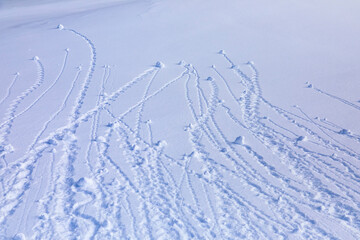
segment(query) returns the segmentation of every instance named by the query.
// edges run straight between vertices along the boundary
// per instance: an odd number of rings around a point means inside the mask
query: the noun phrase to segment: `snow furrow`
[[[11,83],[6,92],[6,94],[0,101],[0,106],[10,97],[12,89],[14,86],[20,75],[20,73],[16,73],[15,76],[11,82]]]

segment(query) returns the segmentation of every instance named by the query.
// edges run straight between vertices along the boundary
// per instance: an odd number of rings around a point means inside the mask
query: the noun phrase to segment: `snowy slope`
[[[360,2],[353,0],[340,1],[226,0],[106,0],[102,1],[68,0],[62,1],[39,0],[35,1],[2,1],[0,5],[0,167],[0,239],[348,239],[360,239],[360,86],[358,74],[360,55]]]

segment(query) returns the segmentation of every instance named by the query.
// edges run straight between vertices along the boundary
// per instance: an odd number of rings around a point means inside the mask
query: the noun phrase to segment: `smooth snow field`
[[[0,1],[0,239],[100,239],[165,239],[332,239],[355,240],[360,238],[360,0],[69,0]]]

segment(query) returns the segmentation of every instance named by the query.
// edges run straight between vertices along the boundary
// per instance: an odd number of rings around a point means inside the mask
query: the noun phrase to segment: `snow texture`
[[[0,2],[0,115],[0,239],[275,239],[360,239],[360,116],[358,71],[359,67],[360,5],[357,1],[350,1],[210,0],[103,0],[63,0],[9,1]]]

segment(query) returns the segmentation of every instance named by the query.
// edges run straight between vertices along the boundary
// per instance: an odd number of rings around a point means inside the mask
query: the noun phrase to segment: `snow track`
[[[79,67],[68,83],[69,88],[62,97],[59,93],[61,103],[40,126],[24,154],[11,162],[6,160],[14,151],[10,137],[17,126],[17,119],[23,115],[33,114],[33,108],[53,89],[57,88],[73,56],[66,50],[59,74],[47,88],[37,91],[46,79],[44,66],[38,57],[33,58],[39,72],[35,83],[18,96],[13,96],[12,89],[21,78],[16,74],[0,103],[2,105],[11,101],[1,125],[0,154],[2,161],[0,169],[1,192],[0,205],[0,239],[11,238],[20,233],[32,239],[338,239],[342,236],[351,239],[360,239],[360,196],[359,135],[326,119],[315,119],[298,105],[291,112],[276,106],[264,97],[261,88],[261,73],[253,62],[237,65],[226,52],[220,51],[217,57],[223,65],[209,68],[210,77],[203,78],[195,65],[182,63],[168,67],[175,70],[171,73],[159,62],[114,90],[108,83],[117,78],[109,64],[100,69],[97,64],[97,48],[86,34],[59,25],[58,29],[81,40],[89,49],[90,58],[86,75],[82,76],[83,68]],[[168,101],[175,93],[178,108],[187,109],[176,117],[183,117],[187,124],[170,130],[187,137],[187,142],[169,142],[158,123],[152,121],[152,112],[161,101]],[[355,111],[360,109],[358,105],[317,88],[311,87],[322,97],[330,98]],[[188,150],[180,155],[168,151],[168,144],[185,144]],[[84,104],[88,104],[92,93],[96,93],[95,104],[85,111]],[[31,103],[18,111],[29,95],[36,95]],[[60,121],[61,115],[70,107],[67,121]],[[19,220],[19,226],[15,232],[10,224]],[[168,74],[173,77],[164,79],[163,72]],[[62,126],[54,125],[59,120]]]

